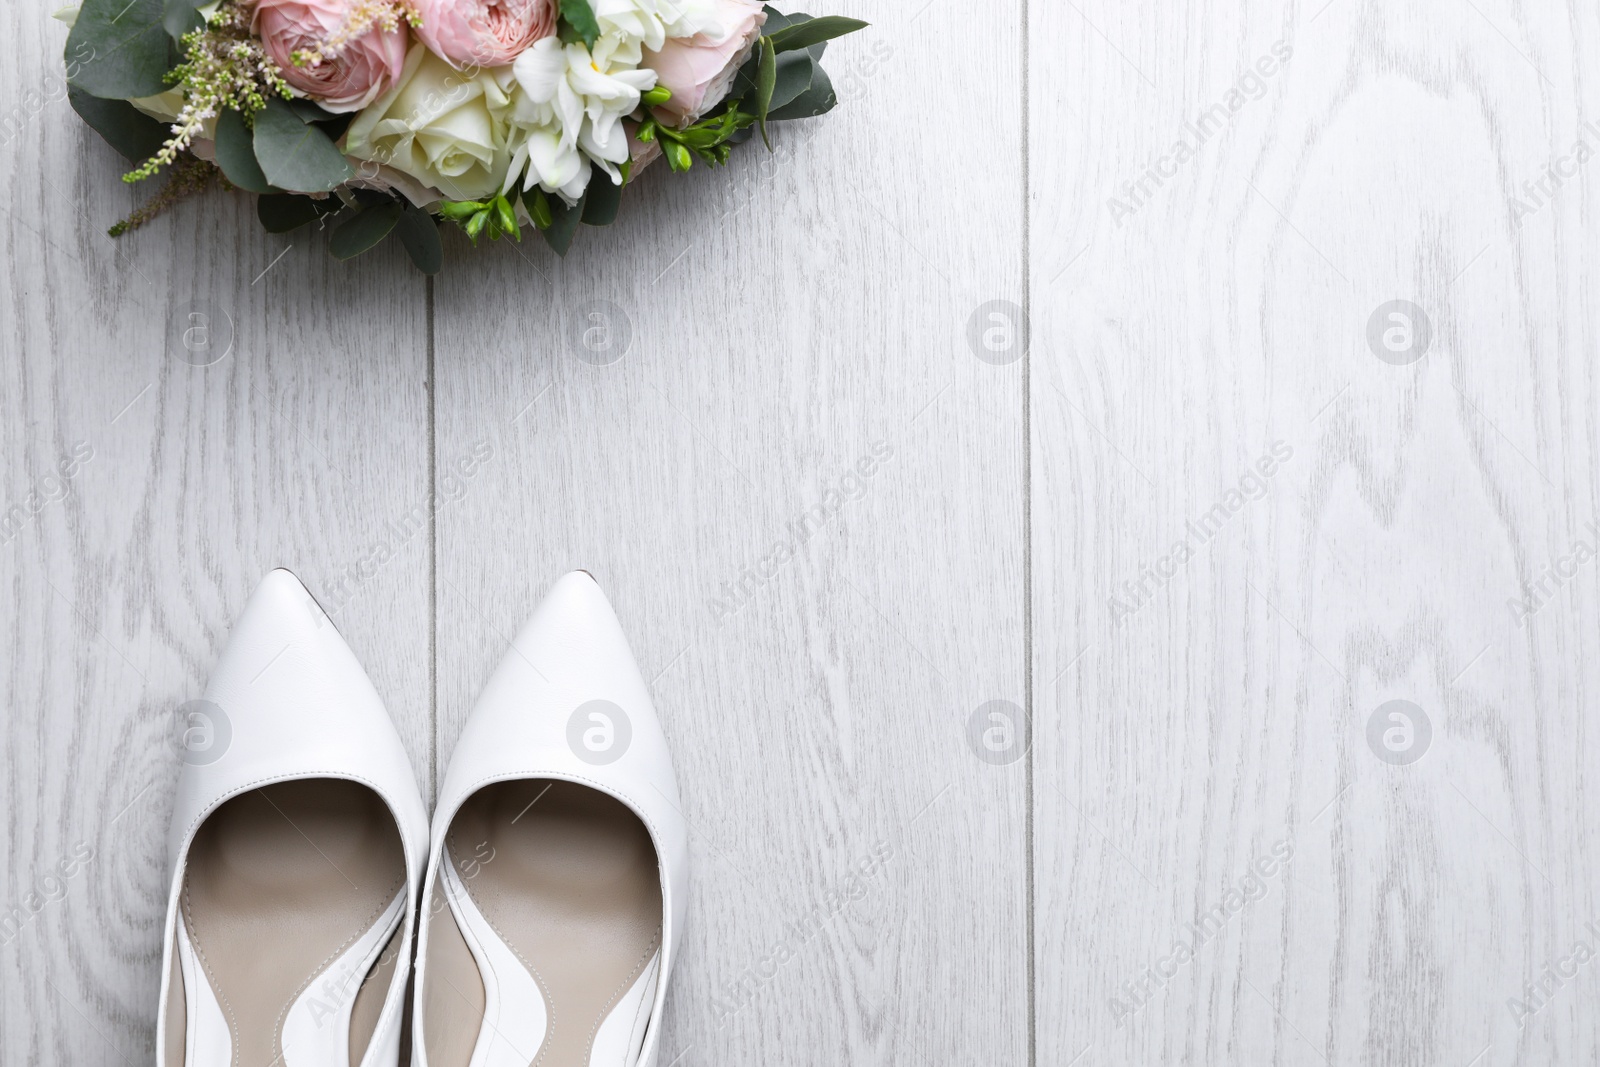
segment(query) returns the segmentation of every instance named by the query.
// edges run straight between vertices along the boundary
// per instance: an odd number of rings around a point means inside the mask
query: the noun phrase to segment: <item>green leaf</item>
[[[396,232],[407,253],[418,270],[428,275],[435,275],[441,270],[443,251],[437,223],[429,213],[406,201],[402,206],[402,213],[396,226]]]
[[[300,195],[280,193],[260,196],[257,203],[258,218],[265,230],[272,233],[288,233],[324,216],[338,213],[345,205],[337,197],[328,197],[320,200]]]
[[[547,243],[557,254],[564,257],[567,253],[585,210],[587,195],[576,204],[568,206],[560,197],[553,197],[550,204],[552,219],[551,226],[541,231]]]
[[[764,5],[764,11],[767,17],[762,29],[765,34],[770,35],[790,25],[812,20],[815,16],[799,12],[784,13],[769,5]]]
[[[588,47],[592,49],[599,35],[600,31],[597,20],[588,0],[560,0],[559,7],[562,24],[561,31],[561,38],[565,44],[580,40]]]
[[[776,86],[777,62],[775,46],[771,37],[763,36],[760,40],[761,56],[756,89],[756,112],[761,134],[764,142],[770,152],[771,146],[766,127],[767,118]]]
[[[304,123],[313,123],[331,120],[337,117],[332,113],[325,110],[310,99],[304,98],[296,98],[285,102]]]
[[[74,111],[112,147],[131,162],[140,163],[157,153],[169,135],[167,126],[140,112],[126,101],[101,99],[74,87],[68,87],[69,102]]]
[[[344,134],[355,117],[355,112],[336,114],[327,111],[311,100],[304,98],[296,98],[286,102],[305,123],[318,125],[336,143]]]
[[[395,229],[403,210],[399,201],[391,200],[383,204],[365,208],[339,225],[330,236],[329,247],[333,255],[340,260],[349,260],[366,252],[381,242]]]
[[[270,99],[265,109],[255,114],[254,153],[266,178],[273,186],[304,193],[329,191],[355,175],[355,171],[324,131],[317,126],[305,123],[288,104],[280,99]]]
[[[785,52],[808,48],[813,45],[843,36],[866,28],[869,24],[860,20],[839,16],[825,16],[789,26],[766,35],[777,52]]]
[[[617,216],[622,194],[622,186],[614,184],[609,174],[597,166],[591,166],[591,173],[583,208],[582,220],[585,225],[602,226],[610,225]]]
[[[186,34],[205,25],[205,18],[197,9],[208,0],[165,0],[163,20],[164,29],[172,40],[178,41]]]
[[[831,111],[837,105],[837,97],[826,71],[818,67],[811,85],[806,91],[780,109],[775,109],[769,116],[769,121],[782,121],[815,117]]]
[[[217,118],[215,134],[215,148],[216,162],[230,182],[247,191],[264,194],[279,192],[266,178],[254,153],[252,132],[246,127],[242,113],[231,109],[224,109]]]
[[[163,24],[166,0],[85,0],[66,42],[65,60],[68,64],[70,84],[91,95],[109,99],[129,99],[159,94],[167,88],[164,76],[169,68],[169,38]]]
[[[764,8],[768,16],[763,27],[763,34],[772,35],[785,28],[814,20],[814,15],[797,12],[785,14],[777,11],[769,5]],[[823,40],[812,45],[809,50],[813,58],[820,62],[824,55],[827,45]]]
[[[769,105],[769,116],[803,94],[810,87],[819,68],[809,52],[803,50],[781,54],[777,59],[777,71],[773,93]]]

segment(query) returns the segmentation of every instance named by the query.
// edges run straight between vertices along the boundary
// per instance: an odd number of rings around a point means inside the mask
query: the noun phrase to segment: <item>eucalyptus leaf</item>
[[[281,194],[262,195],[257,202],[257,216],[265,231],[273,233],[288,233],[324,216],[336,213],[344,207],[343,202],[335,197],[328,197],[320,200],[296,194]]]
[[[169,68],[169,39],[164,26],[165,0],[85,0],[67,40],[65,55],[71,85],[93,96],[110,99],[129,99],[159,94],[168,87],[164,77]]]
[[[757,86],[762,50],[757,46],[739,70],[728,95],[730,99],[753,99]],[[765,33],[769,36],[781,29],[813,20],[813,16],[802,14],[782,15],[767,7],[769,16],[764,28]],[[786,62],[801,61],[806,54],[815,63],[820,63],[826,48],[826,42],[818,42],[807,49],[786,51],[778,49],[780,66]]]
[[[767,35],[776,51],[785,52],[809,48],[813,45],[846,35],[866,28],[869,24],[860,20],[839,16],[825,16],[789,26]]]
[[[777,70],[777,58],[773,39],[764,35],[760,40],[761,59],[757,78],[756,95],[756,113],[761,134],[764,142],[770,151],[771,145],[766,128],[767,119],[776,84]]]
[[[216,162],[231,183],[247,191],[265,194],[279,191],[266,178],[254,153],[253,136],[239,111],[224,108],[217,117],[214,142]]]
[[[177,41],[188,33],[205,25],[205,18],[197,8],[208,0],[165,0],[163,23],[165,31],[172,40]]]
[[[301,97],[286,101],[288,106],[303,122],[312,123],[330,120],[336,117],[333,113],[326,111],[312,100]]]
[[[391,200],[386,203],[363,209],[337,226],[329,238],[329,248],[333,255],[340,260],[352,259],[368,251],[383,241],[396,227],[404,210],[397,200]]]
[[[777,55],[777,71],[773,93],[769,105],[769,116],[806,92],[813,82],[815,74],[819,69],[809,51],[802,50]]]
[[[787,27],[814,20],[815,16],[799,12],[784,14],[768,6],[765,10],[768,16],[763,26],[763,33],[771,35]],[[808,49],[815,60],[820,61],[823,57],[827,46],[825,41],[814,44]]]
[[[171,133],[167,126],[140,112],[126,101],[102,99],[70,86],[67,95],[74,111],[112,147],[131,162],[141,163],[157,153]]]
[[[816,117],[832,110],[839,102],[827,72],[818,66],[813,81],[807,90],[782,107],[774,109],[769,115],[769,121],[781,121]]]
[[[597,166],[591,166],[591,173],[583,206],[582,220],[585,225],[602,226],[610,225],[617,216],[622,195],[622,186],[614,184],[609,174]]]
[[[424,274],[435,275],[442,269],[443,250],[437,223],[429,213],[407,202],[402,205],[402,213],[396,225],[397,235],[414,265]]]
[[[318,126],[305,123],[289,105],[280,99],[272,99],[254,118],[254,153],[267,180],[279,188],[305,193],[329,191],[354,176],[355,171],[325,132]]]
[[[600,33],[598,22],[588,0],[560,0],[559,7],[561,20],[563,24],[561,39],[566,43],[571,43],[580,39],[586,46],[592,49]]]
[[[764,34],[771,35],[788,26],[812,20],[815,16],[800,12],[792,12],[786,13],[779,11],[770,5],[765,5],[764,10],[767,17],[762,29]]]
[[[309,124],[317,124],[332,140],[336,141],[342,136],[355,117],[354,113],[334,113],[327,111],[310,99],[304,98],[296,98],[286,102],[303,121]]]

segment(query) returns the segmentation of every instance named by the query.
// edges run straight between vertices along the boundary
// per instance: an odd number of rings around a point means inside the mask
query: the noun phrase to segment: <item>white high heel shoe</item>
[[[168,840],[174,868],[166,919],[157,1051],[158,1067],[396,1067],[417,895],[428,846],[428,820],[406,752],[376,691],[327,616],[293,574],[278,569],[264,577],[239,618],[189,723],[200,743],[187,748]]]
[[[613,610],[590,575],[576,571],[559,580],[527,624],[481,694],[454,749],[436,807],[418,954],[413,1030],[413,1064],[420,1067],[650,1067],[656,1063],[668,980],[681,940],[687,896],[687,835],[668,745]]]

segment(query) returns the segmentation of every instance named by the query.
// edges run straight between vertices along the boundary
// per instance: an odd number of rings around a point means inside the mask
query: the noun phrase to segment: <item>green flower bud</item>
[[[520,239],[520,228],[517,222],[513,208],[504,195],[499,195],[493,202],[499,228],[504,232]]]
[[[485,205],[475,201],[443,201],[438,207],[438,214],[445,219],[459,222],[471,217],[475,212],[482,210]]]
[[[672,93],[668,88],[662,85],[658,85],[642,95],[643,102],[649,106],[658,106],[665,103],[672,98]]]

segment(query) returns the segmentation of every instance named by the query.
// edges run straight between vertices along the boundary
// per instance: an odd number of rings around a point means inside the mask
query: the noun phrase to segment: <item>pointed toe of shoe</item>
[[[644,776],[676,800],[670,760],[660,723],[621,625],[598,583],[585,571],[574,571],[557,580],[519,633],[477,700],[452,757],[444,797],[450,786],[489,777],[555,772],[626,778]]]
[[[221,706],[234,708],[240,715],[274,715],[286,699],[301,703],[326,700],[331,690],[347,695],[352,688],[371,689],[353,653],[306,587],[289,570],[275,569],[262,579],[239,616],[207,686],[206,698]],[[368,704],[364,691],[352,709],[357,714]]]
[[[307,588],[289,570],[277,569],[264,576],[237,617],[200,701],[193,703],[179,743],[183,766],[171,840],[176,855],[196,821],[229,795],[271,781],[318,776],[346,778],[367,783],[384,797],[414,840],[427,820],[404,747],[380,697],[348,645]]]
[[[592,684],[597,675],[636,680],[642,690],[643,681],[622,627],[611,605],[595,578],[588,571],[576,570],[558,579],[517,637],[504,664],[515,670],[520,661],[539,672],[556,688],[580,689]]]

